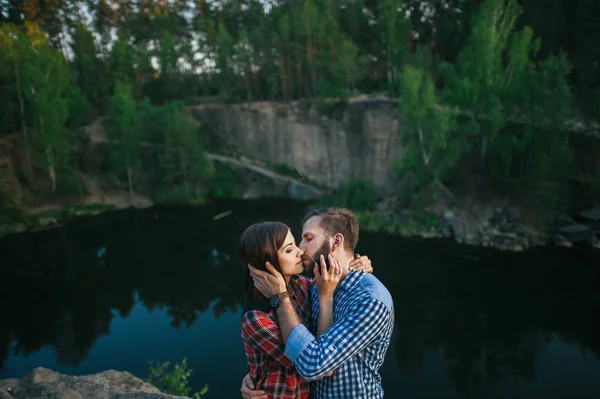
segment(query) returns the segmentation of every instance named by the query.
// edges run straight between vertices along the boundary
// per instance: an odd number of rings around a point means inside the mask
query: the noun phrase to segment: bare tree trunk
[[[47,145],[46,150],[46,156],[48,164],[48,174],[51,181],[51,193],[54,193],[56,189],[56,175],[54,167],[54,161],[52,153],[52,147]]]

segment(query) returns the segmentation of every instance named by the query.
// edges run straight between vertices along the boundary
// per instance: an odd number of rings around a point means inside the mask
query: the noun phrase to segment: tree
[[[77,25],[74,31],[73,40],[73,68],[77,74],[77,83],[83,93],[94,105],[99,107],[103,111],[107,108],[104,99],[108,93],[107,89],[108,83],[105,76],[105,72],[92,32],[84,25]]]
[[[191,199],[200,199],[200,180],[209,178],[213,172],[212,164],[205,157],[196,133],[196,129],[190,122],[183,108],[183,104],[176,102],[166,103],[162,108],[161,112],[166,123],[159,157],[162,180],[171,187],[183,186],[186,196]]]
[[[132,169],[139,161],[139,157],[141,150],[140,124],[139,115],[136,109],[135,99],[133,97],[131,85],[130,85],[117,80],[114,93],[110,100],[108,113],[104,122],[106,129],[107,135],[113,147],[110,153],[110,161],[117,173],[126,172],[130,195],[133,196],[133,186]]]
[[[24,140],[24,146],[26,170],[27,179],[31,182],[33,181],[33,170],[29,134],[26,123],[25,104],[22,79],[20,71],[24,58],[29,47],[27,38],[16,26],[9,24],[5,24],[0,27],[0,53],[7,64],[8,69],[2,72],[4,76],[8,75],[8,81],[14,82],[15,91],[18,103],[20,125]]]
[[[62,54],[50,48],[45,35],[35,25],[27,24],[27,35],[31,44],[30,51],[22,66],[24,85],[24,94],[31,111],[31,121],[32,143],[36,152],[37,164],[47,171],[47,175],[50,180],[50,193],[56,191],[58,174],[63,172],[62,168],[69,164],[73,146],[74,137],[68,134],[65,129],[68,116],[69,102],[68,97],[70,88],[74,83],[72,74]]]
[[[233,62],[234,47],[235,43],[224,24],[219,24],[218,28],[218,32],[216,40],[216,63],[221,81],[221,95],[227,98],[232,98],[236,92],[236,85],[235,68]]]
[[[480,13],[473,21],[473,28],[467,44],[459,56],[456,67],[446,63],[441,66],[444,77],[444,86],[443,99],[445,103],[458,107],[470,113],[465,124],[465,133],[480,143],[482,165],[485,165],[488,145],[493,145],[505,123],[503,112],[503,97],[514,78],[522,73],[528,62],[529,51],[540,47],[536,42],[532,42],[531,32],[524,32],[517,36],[513,35],[515,23],[521,10],[515,0],[488,0],[482,5]],[[505,67],[504,56],[510,56],[510,67]]]
[[[434,195],[440,190],[450,197],[454,196],[443,183],[444,178],[454,171],[464,150],[468,145],[464,138],[451,135],[455,122],[452,112],[440,106],[435,93],[435,87],[433,81],[423,70],[410,66],[406,66],[404,71],[400,76],[400,96],[402,100],[400,107],[401,116],[404,126],[404,140],[406,147],[406,151],[399,169],[403,173],[410,172],[414,174],[413,185],[419,189],[431,189]]]
[[[379,29],[381,35],[382,51],[386,66],[387,81],[392,93],[397,86],[398,75],[401,67],[401,61],[403,56],[406,52],[406,39],[409,35],[409,23],[404,16],[404,7],[403,0],[383,0],[379,3],[380,11],[381,26]]]

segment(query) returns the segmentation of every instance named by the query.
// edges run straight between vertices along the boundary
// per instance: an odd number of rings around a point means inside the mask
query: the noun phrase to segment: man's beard
[[[329,246],[329,243],[327,239],[325,239],[321,246],[315,253],[309,265],[305,265],[305,273],[313,273],[313,270],[315,262],[320,266],[320,256],[322,255],[324,256],[328,271],[330,266],[329,264],[328,255],[331,254],[331,250]]]

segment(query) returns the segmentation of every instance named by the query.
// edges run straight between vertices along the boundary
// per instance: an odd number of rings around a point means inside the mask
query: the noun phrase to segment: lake
[[[240,398],[239,389],[246,367],[239,326],[246,269],[236,255],[237,238],[248,225],[258,220],[281,220],[290,225],[298,240],[301,230],[300,222],[309,205],[285,200],[227,201],[199,207],[154,207],[149,209],[117,211],[91,217],[82,217],[61,227],[36,233],[26,233],[0,238],[0,378],[20,377],[39,365],[64,373],[82,375],[111,369],[126,370],[142,378],[147,375],[149,361],[181,361],[185,356],[194,371],[190,380],[195,390],[209,384],[208,398]],[[600,398],[600,251],[589,248],[539,248],[519,254],[458,245],[448,240],[422,240],[362,232],[357,251],[372,258],[376,276],[388,287],[394,299],[397,321],[392,343],[381,371],[387,398]],[[231,209],[233,214],[216,221],[213,216]]]

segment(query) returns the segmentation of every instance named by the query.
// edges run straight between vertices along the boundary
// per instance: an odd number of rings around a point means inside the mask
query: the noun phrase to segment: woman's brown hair
[[[279,222],[260,222],[249,226],[240,237],[238,245],[238,249],[239,255],[246,264],[250,264],[257,269],[267,271],[265,264],[268,261],[281,273],[278,254],[278,250],[283,245],[289,230],[288,226]],[[247,300],[267,300],[254,286],[251,276],[247,269],[246,296]]]

